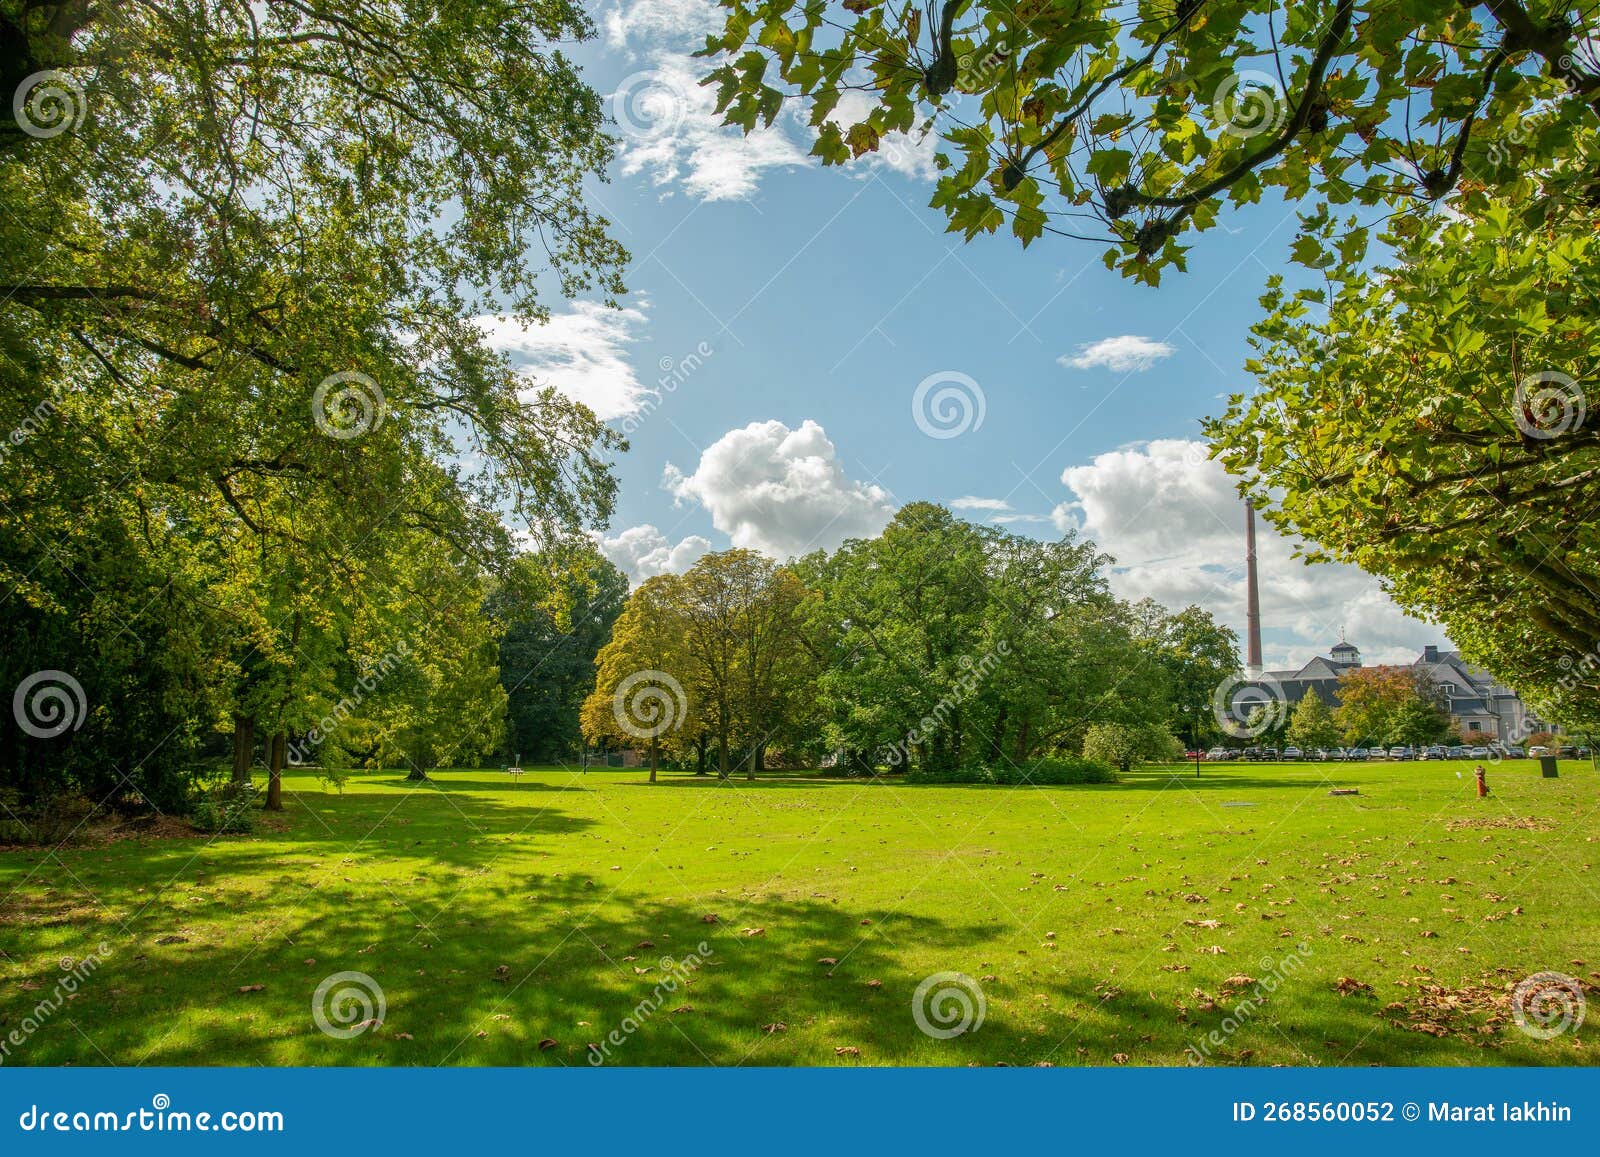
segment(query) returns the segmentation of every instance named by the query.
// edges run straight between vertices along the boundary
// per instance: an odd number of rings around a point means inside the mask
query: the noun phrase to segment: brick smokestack
[[[1262,655],[1259,599],[1257,574],[1254,503],[1246,500],[1247,524],[1246,553],[1247,579],[1247,669],[1253,673],[1259,673],[1263,666]]]

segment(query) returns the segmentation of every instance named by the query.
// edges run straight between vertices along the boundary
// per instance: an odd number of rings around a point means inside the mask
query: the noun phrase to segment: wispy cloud
[[[955,510],[1007,511],[1011,509],[1009,503],[1002,499],[988,498],[973,496],[963,496],[950,501],[949,506]]]
[[[588,406],[603,421],[637,414],[644,399],[655,391],[640,383],[625,350],[648,320],[642,308],[611,308],[596,302],[577,301],[565,312],[553,314],[547,323],[525,326],[511,318],[486,316],[475,319],[491,347],[509,356],[515,366],[537,386],[554,385],[560,392]]]
[[[1062,356],[1057,362],[1065,367],[1082,370],[1104,368],[1117,372],[1147,371],[1158,361],[1172,356],[1177,350],[1171,344],[1136,335],[1120,335],[1081,345],[1076,354]]]

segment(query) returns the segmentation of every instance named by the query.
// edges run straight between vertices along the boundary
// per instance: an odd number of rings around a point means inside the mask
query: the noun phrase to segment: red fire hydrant
[[[1477,797],[1481,799],[1485,798],[1489,795],[1489,791],[1486,780],[1486,773],[1484,768],[1479,764],[1475,769],[1475,774]]]

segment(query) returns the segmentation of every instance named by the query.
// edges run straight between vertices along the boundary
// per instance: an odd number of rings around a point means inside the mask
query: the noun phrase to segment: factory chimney
[[[1247,524],[1246,549],[1247,615],[1247,670],[1253,675],[1260,674],[1263,665],[1262,656],[1260,616],[1256,558],[1255,513],[1253,503],[1246,501]]]

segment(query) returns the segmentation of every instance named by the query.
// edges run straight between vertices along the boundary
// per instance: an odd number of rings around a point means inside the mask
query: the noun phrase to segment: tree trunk
[[[283,810],[281,776],[285,761],[287,741],[286,732],[277,732],[268,739],[269,765],[268,787],[264,810],[277,812]]]
[[[419,766],[414,765],[406,778],[406,782],[427,782],[429,778],[426,771]]]
[[[253,762],[254,740],[254,719],[239,713],[235,713],[234,720],[232,783],[237,786],[247,785],[250,781]]]
[[[704,777],[708,772],[707,762],[709,743],[707,736],[702,732],[696,740],[697,763],[695,775]]]
[[[724,733],[719,736],[719,752],[718,779],[727,780],[730,776],[729,759],[727,735]]]
[[[658,744],[653,738],[650,749],[650,771],[649,782],[653,784],[657,782],[658,751]]]

